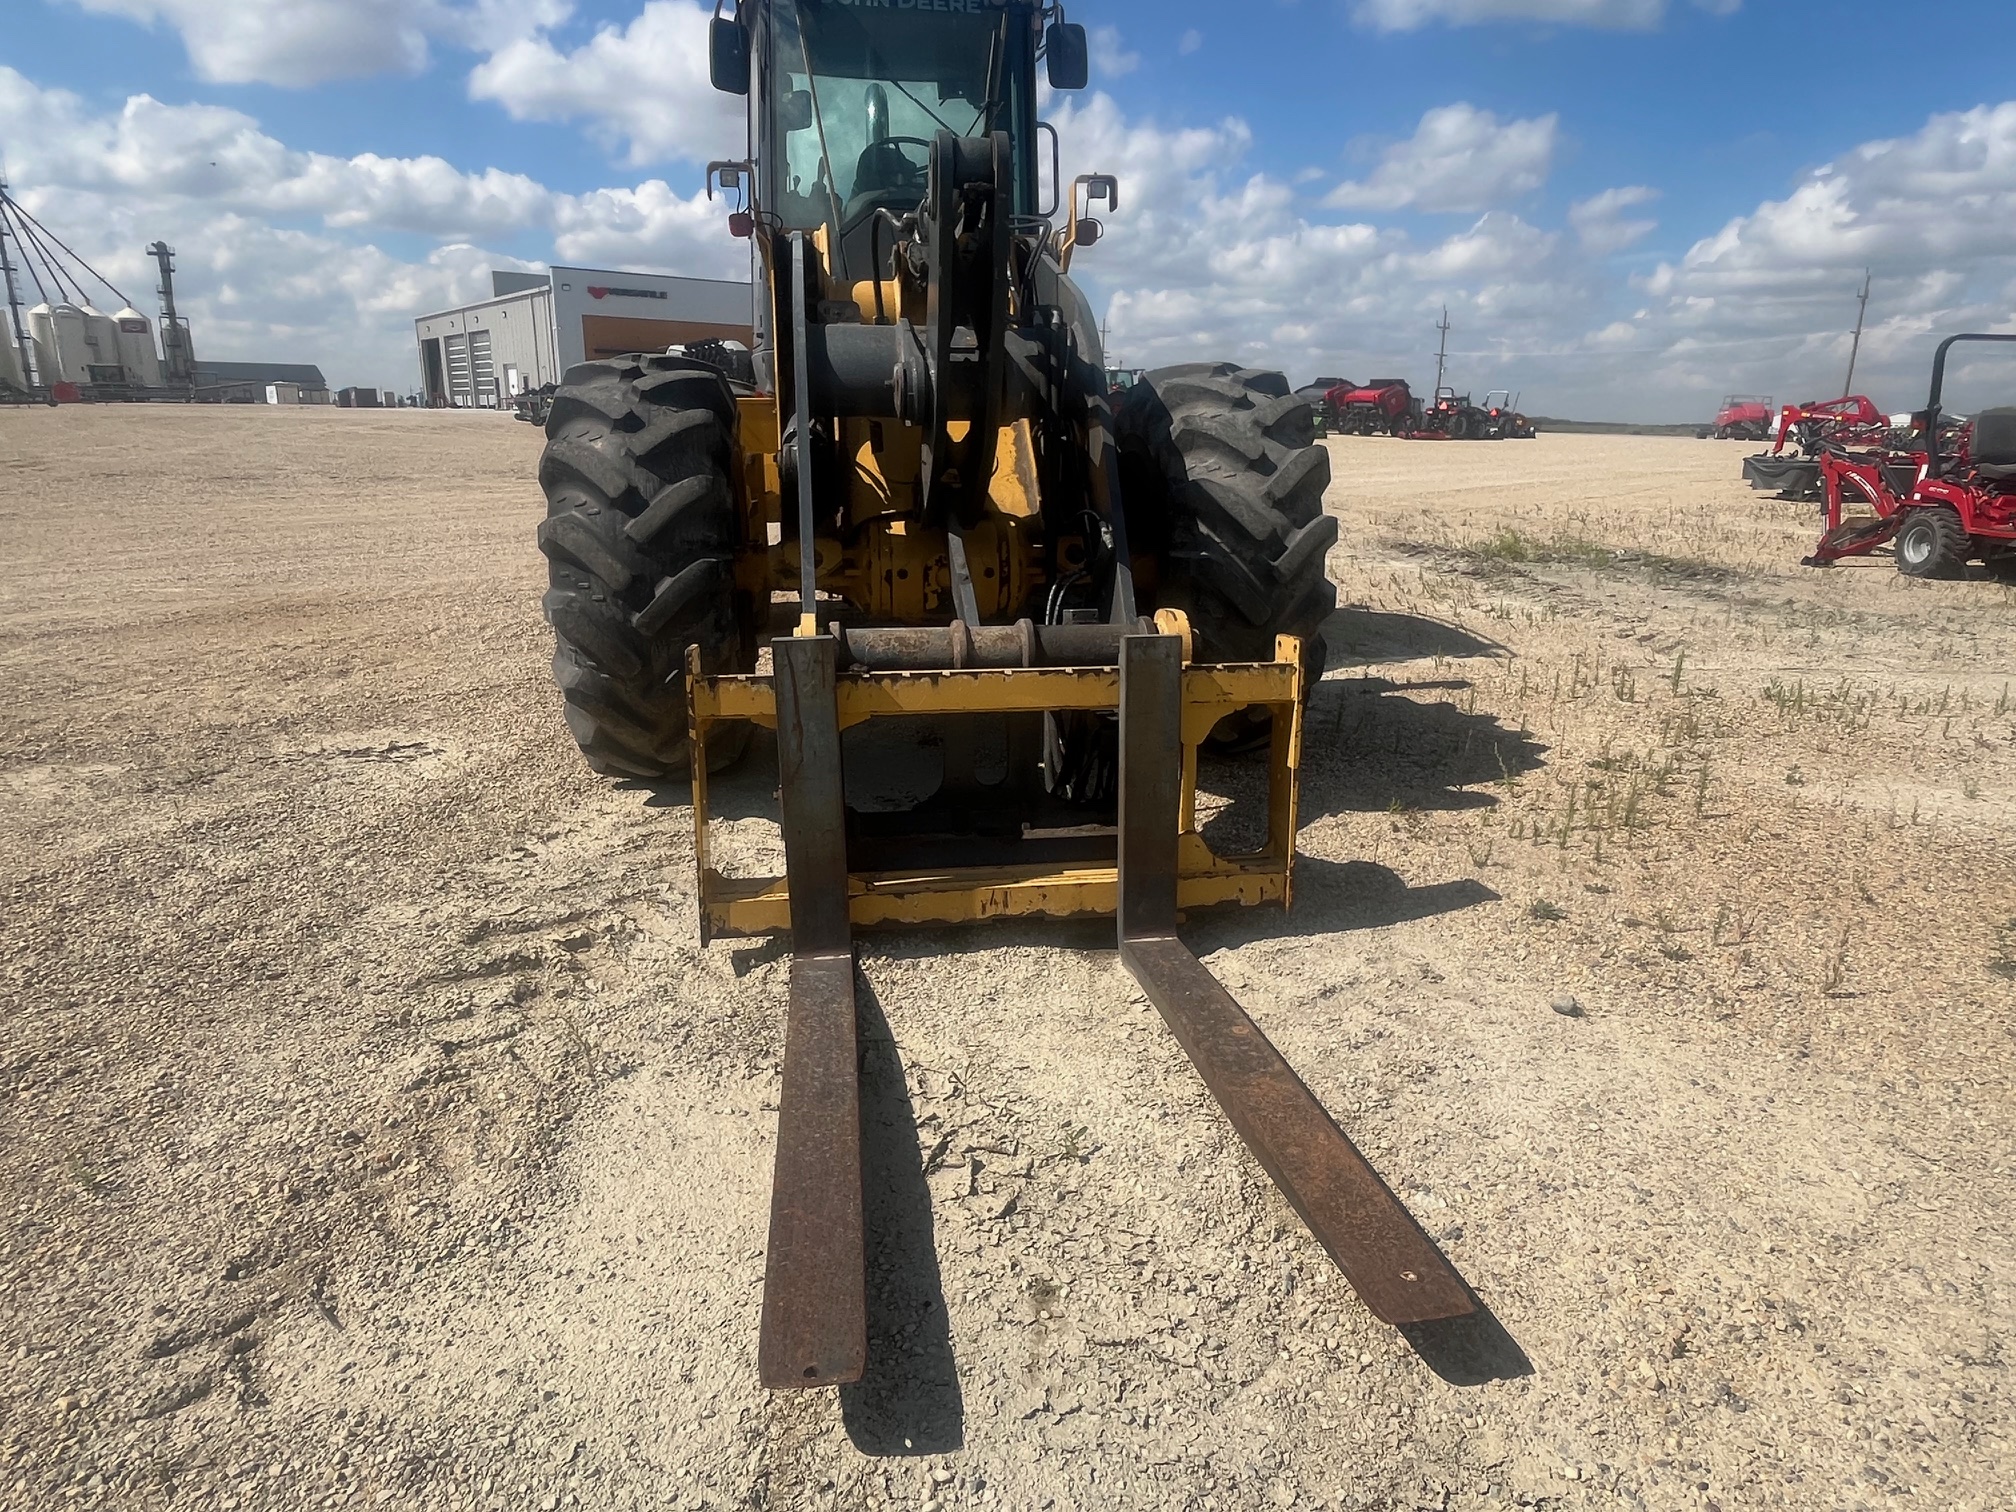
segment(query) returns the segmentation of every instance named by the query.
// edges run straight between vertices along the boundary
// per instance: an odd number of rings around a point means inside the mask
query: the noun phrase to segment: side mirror
[[[717,15],[712,21],[710,35],[710,73],[713,87],[722,92],[747,96],[750,86],[749,34],[738,21]]]
[[[753,174],[753,167],[749,162],[741,160],[715,160],[707,165],[706,188],[707,199],[714,197],[717,185],[724,195],[735,195],[747,200],[749,182]]]
[[[729,215],[727,223],[731,236],[741,239],[746,239],[754,235],[755,219],[751,212],[745,210],[733,212]]]
[[[1103,226],[1101,222],[1091,217],[1082,217],[1076,223],[1074,238],[1075,246],[1094,246],[1103,236]]]
[[[780,104],[779,123],[782,130],[787,133],[810,129],[814,123],[813,99],[809,90],[793,90],[784,95]]]
[[[1047,79],[1052,88],[1060,90],[1082,90],[1089,85],[1089,43],[1084,25],[1056,21],[1046,31]]]

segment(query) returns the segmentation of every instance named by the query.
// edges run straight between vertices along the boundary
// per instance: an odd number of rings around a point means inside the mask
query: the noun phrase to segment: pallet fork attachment
[[[1131,637],[1124,643],[1121,673],[1121,799],[1119,944],[1122,961],[1144,990],[1249,1149],[1376,1316],[1395,1326],[1468,1315],[1476,1305],[1453,1268],[1255,1023],[1178,937],[1174,857],[1179,815],[1180,645],[1173,637]]]
[[[1143,988],[1243,1140],[1376,1316],[1396,1326],[1463,1316],[1477,1307],[1466,1285],[1255,1023],[1177,936],[1181,907],[1220,902],[1289,901],[1300,728],[1300,644],[1284,637],[1271,664],[1187,667],[1185,626],[1163,624],[1164,633],[1114,633],[1099,665],[1003,668],[841,672],[841,638],[802,635],[773,642],[774,677],[707,677],[689,661],[696,833],[704,933],[792,932],[793,954],[759,1360],[761,1382],[772,1389],[832,1386],[860,1380],[867,1362],[865,1269],[852,927],[883,922],[956,922],[1022,914],[1116,916],[1121,960]],[[850,871],[840,732],[875,714],[1038,712],[1062,707],[1117,712],[1119,729],[1118,825],[1103,865],[1097,860],[857,874]],[[706,740],[711,724],[740,717],[777,730],[786,877],[728,880],[711,869],[707,845]],[[1267,848],[1254,856],[1219,858],[1194,830],[1196,749],[1220,717],[1256,703],[1274,713]],[[955,624],[949,639],[970,660],[981,640]]]
[[[847,912],[846,834],[836,688],[836,647],[830,635],[774,641],[781,810],[787,846],[793,948],[768,1253],[759,1345],[759,1378],[770,1389],[839,1385],[861,1379],[867,1359],[865,1256],[853,946]]]

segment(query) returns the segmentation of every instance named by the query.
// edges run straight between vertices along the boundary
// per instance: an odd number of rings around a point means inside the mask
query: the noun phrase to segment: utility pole
[[[1870,298],[1873,274],[1865,268],[1865,282],[1859,296],[1858,318],[1853,340],[1847,374],[1843,388],[1843,398],[1849,397],[1853,392],[1853,380],[1866,318],[1866,310]]]
[[[1447,336],[1452,328],[1446,305],[1442,309],[1441,321],[1436,328],[1440,334],[1435,385],[1435,394],[1439,394],[1444,385],[1446,365],[1446,348]]]

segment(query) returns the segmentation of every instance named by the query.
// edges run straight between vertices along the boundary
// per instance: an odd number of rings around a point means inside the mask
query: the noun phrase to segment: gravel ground
[[[2005,586],[1903,582],[1884,559],[1805,573],[1811,509],[1752,496],[1737,480],[1740,445],[1573,436],[1488,447],[1334,440],[1342,610],[1309,728],[1297,910],[1195,919],[1189,937],[1351,1131],[1492,1309],[1484,1326],[1404,1337],[1373,1322],[1251,1162],[1094,927],[1011,926],[863,941],[873,1375],[840,1394],[766,1395],[753,1367],[787,960],[766,945],[698,946],[684,795],[593,779],[567,742],[546,679],[534,431],[490,415],[163,408],[0,413],[1,878],[7,919],[0,1094],[0,1504],[10,1508],[1553,1508],[2007,1508],[2011,1503],[2012,1010],[2016,1010],[2016,724]],[[1236,824],[1241,771],[1206,771],[1212,823]],[[755,818],[727,824],[729,850],[769,844]],[[766,790],[760,749],[738,782],[751,810]]]

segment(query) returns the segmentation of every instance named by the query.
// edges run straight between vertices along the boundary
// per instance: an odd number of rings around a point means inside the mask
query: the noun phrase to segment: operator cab
[[[1053,87],[1084,87],[1084,28],[1054,22],[1045,33],[1043,0],[949,0],[940,7],[853,4],[837,0],[742,0],[735,18],[716,20],[715,85],[737,93],[753,84],[752,132],[757,143],[757,198],[769,223],[781,230],[825,231],[842,281],[867,278],[876,259],[878,211],[899,216],[916,208],[926,193],[932,141],[943,131],[968,139],[1006,131],[1012,150],[1013,214],[1038,215],[1036,61],[1047,53]],[[722,68],[722,46],[741,53],[740,67]]]

